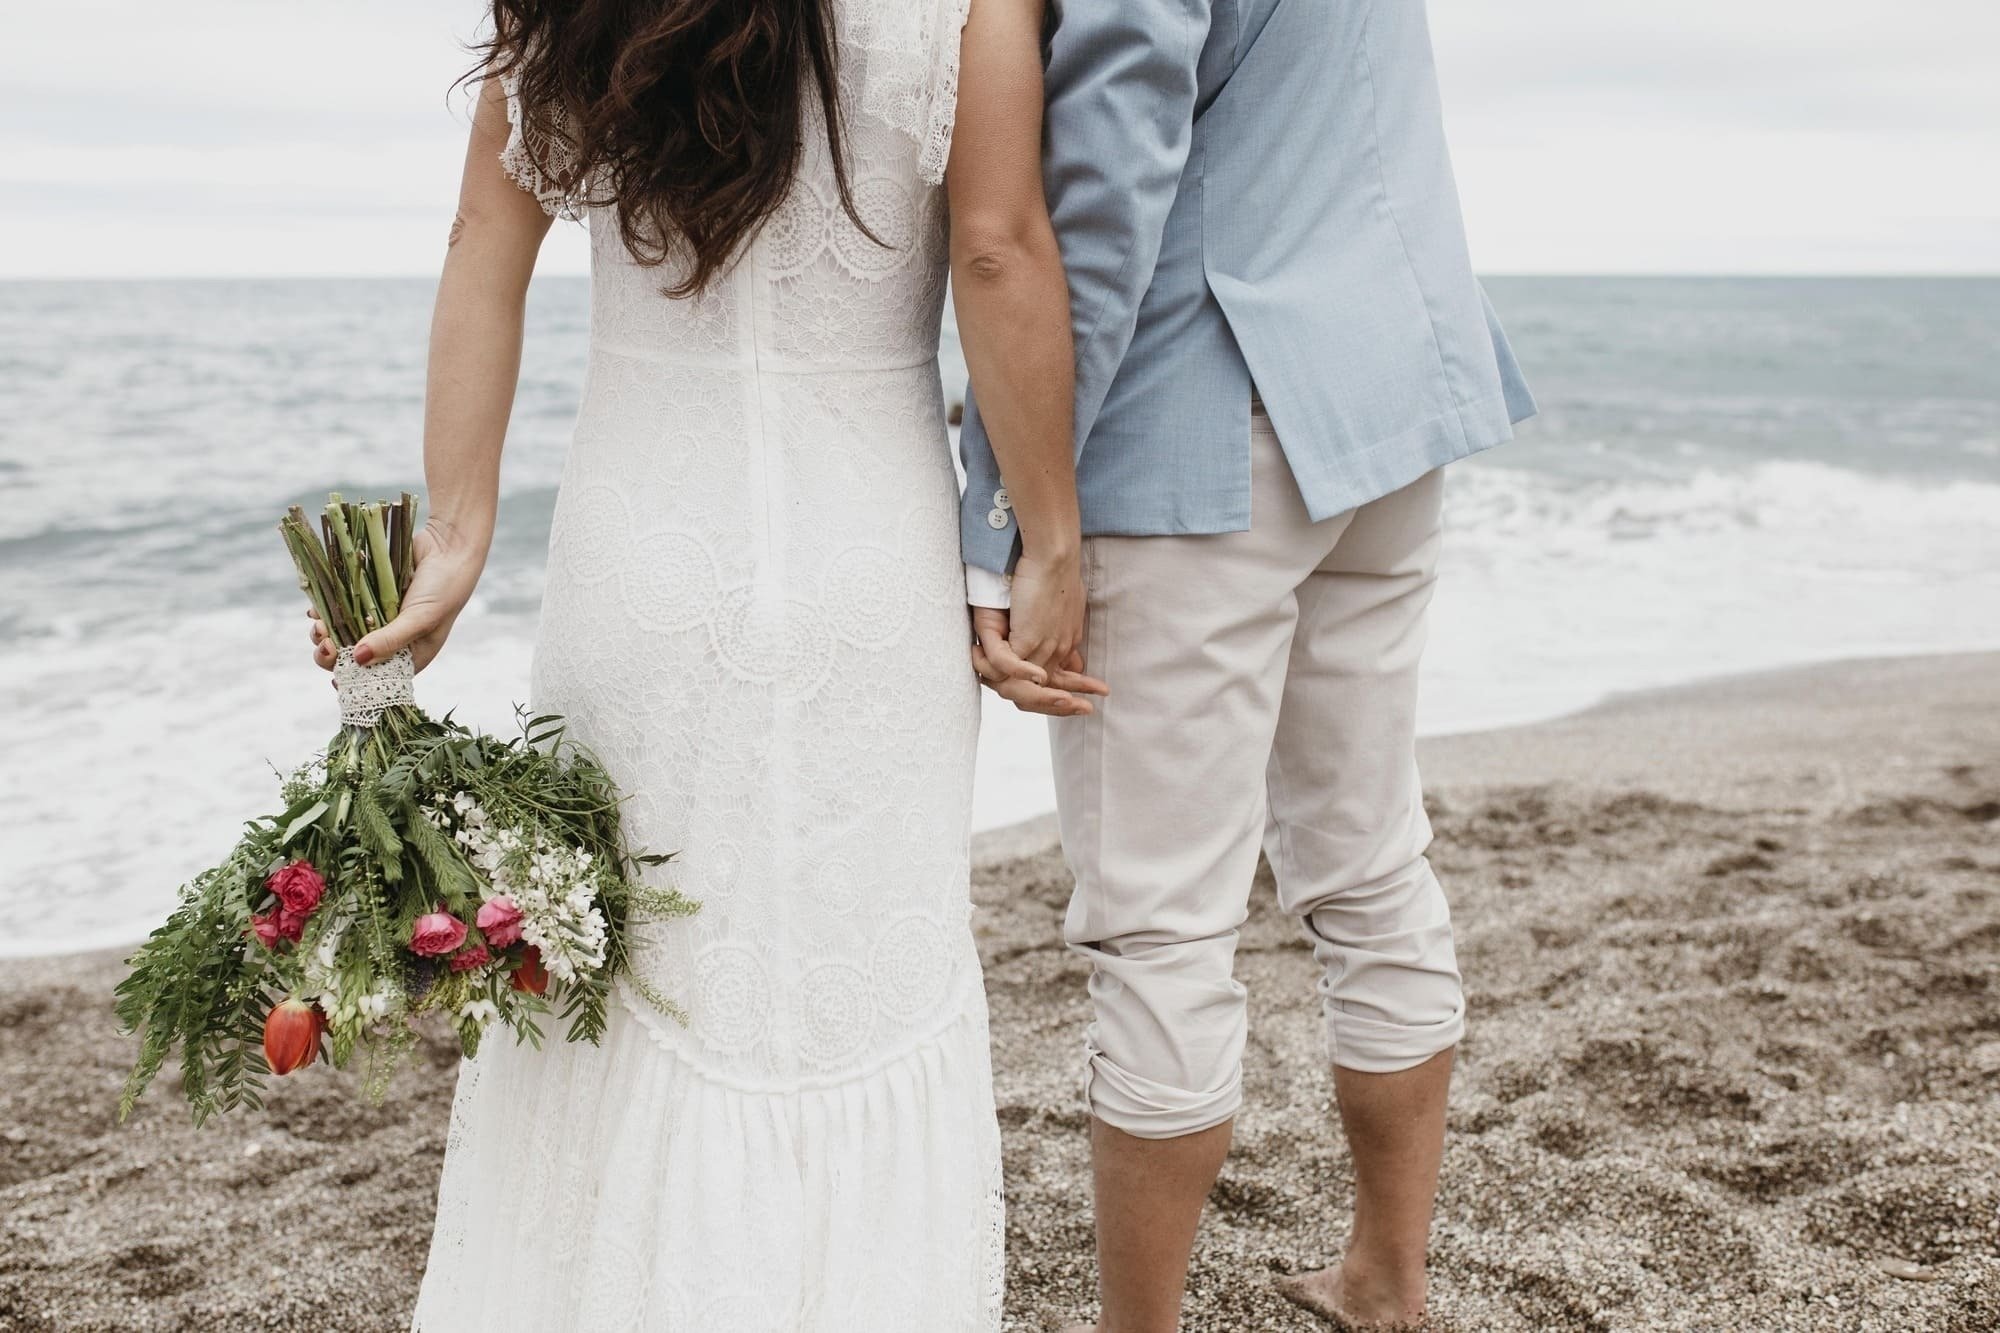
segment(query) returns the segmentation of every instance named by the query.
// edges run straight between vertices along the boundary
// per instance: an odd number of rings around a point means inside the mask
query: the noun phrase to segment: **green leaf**
[[[323,799],[318,801],[291,821],[278,841],[282,845],[290,845],[303,830],[312,825],[329,809],[329,803]]]
[[[355,825],[364,846],[375,858],[384,880],[391,884],[399,883],[402,875],[403,844],[371,785],[363,785],[357,792],[354,805]]]

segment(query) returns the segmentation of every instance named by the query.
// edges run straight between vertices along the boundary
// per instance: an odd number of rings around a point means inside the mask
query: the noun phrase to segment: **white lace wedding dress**
[[[460,1073],[432,1247],[414,1324],[419,1330],[688,1330],[692,1333],[947,1333],[1000,1327],[1003,1220],[984,997],[968,916],[968,816],[977,717],[956,525],[957,504],[936,360],[946,261],[942,190],[966,0],[843,0],[838,32],[853,197],[882,247],[844,217],[822,142],[785,205],[716,288],[691,301],[661,295],[671,275],[632,262],[612,218],[585,207],[594,243],[589,375],[555,513],[533,685],[535,710],[562,713],[627,794],[626,827],[639,847],[679,853],[656,873],[704,904],[696,917],[640,928],[635,969],[689,1012],[684,1027],[627,993],[600,1047],[551,1040],[540,1053],[497,1036]],[[535,176],[516,129],[505,164],[555,212],[571,208]]]

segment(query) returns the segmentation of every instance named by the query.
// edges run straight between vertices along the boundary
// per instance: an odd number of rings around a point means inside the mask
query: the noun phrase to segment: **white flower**
[[[472,1023],[483,1029],[497,1019],[499,1015],[498,1007],[490,999],[480,998],[468,1002],[459,1008],[458,1014],[461,1021]]]
[[[510,896],[522,913],[522,938],[538,949],[551,975],[565,982],[603,967],[608,949],[608,925],[596,905],[598,893],[593,859],[587,851],[556,842],[541,828],[497,827],[471,817],[477,807],[468,807],[466,825],[457,835],[467,849],[469,861],[488,878],[483,897]]]
[[[328,1015],[334,1014],[340,1004],[340,976],[338,968],[338,954],[342,940],[352,921],[352,913],[344,913],[328,922],[311,953],[304,958],[301,989],[316,994],[321,1008]]]

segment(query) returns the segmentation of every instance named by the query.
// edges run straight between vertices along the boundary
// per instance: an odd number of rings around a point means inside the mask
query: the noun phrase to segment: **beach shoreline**
[[[2000,656],[2000,642],[1977,641],[1948,647],[1899,649],[1775,663],[1746,670],[1727,669],[1634,689],[1608,689],[1544,709],[1518,708],[1450,730],[1419,731],[1420,753],[1450,753],[1478,746],[1477,738],[1564,723],[1651,696],[1673,697],[1687,691],[1724,693],[1767,676],[1829,669],[1838,671],[1877,662]],[[1030,809],[1024,816],[984,827],[975,821],[971,855],[975,864],[1057,835],[1052,775],[1048,772],[1045,718],[1020,711],[982,690],[983,732],[1004,726],[1012,733],[1002,742],[1007,752],[996,757],[982,741],[981,764],[994,766],[981,780],[1016,788],[1002,800],[983,794],[977,804]],[[123,957],[142,941],[151,923],[126,930],[98,930],[81,939],[35,940],[24,948],[17,941],[0,938],[0,964],[39,958],[71,958],[102,954]],[[168,896],[156,915],[163,917],[174,901]],[[1021,788],[1034,792],[1024,798]]]
[[[1432,1271],[1440,1325],[1455,1329],[1983,1329],[2000,1325],[2000,1104],[2000,655],[1959,654],[1828,663],[1624,695],[1553,721],[1421,741],[1437,839],[1431,855],[1454,905],[1471,1021],[1458,1061]],[[193,1132],[166,1077],[127,1127],[110,1118],[131,1049],[111,1028],[108,998],[123,950],[14,959],[0,977],[0,1327],[35,1329],[401,1329],[420,1277],[455,1062],[447,1042],[431,1039],[379,1108],[323,1069],[275,1085],[268,1111]],[[1092,1313],[1087,1158],[1075,1060],[1085,1011],[1081,965],[1058,944],[1067,879],[1048,817],[979,835],[973,891],[993,1019],[995,1084],[1009,1167],[1009,1329],[1046,1329]],[[1253,1010],[1244,1113],[1194,1261],[1187,1329],[1320,1329],[1276,1295],[1272,1279],[1336,1255],[1352,1184],[1330,1113],[1309,951],[1261,890],[1237,952]]]

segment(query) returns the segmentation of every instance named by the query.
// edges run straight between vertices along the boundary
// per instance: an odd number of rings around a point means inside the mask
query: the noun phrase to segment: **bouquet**
[[[543,1018],[565,1024],[567,1040],[599,1041],[614,980],[621,977],[660,1010],[679,1016],[671,1002],[625,968],[627,931],[634,918],[684,916],[696,906],[674,891],[640,883],[640,870],[669,858],[632,853],[621,840],[618,793],[599,763],[566,738],[559,717],[522,715],[520,735],[502,740],[420,712],[411,693],[414,665],[407,649],[372,667],[354,662],[352,645],[396,616],[414,569],[415,500],[354,504],[333,495],[316,530],[297,506],[278,525],[312,607],[338,649],[335,671],[343,725],[325,751],[282,782],[280,812],[251,820],[229,856],[184,887],[178,909],[134,954],[116,994],[119,1021],[142,1042],[119,1107],[123,1120],[177,1046],[182,1089],[198,1124],[214,1112],[260,1104],[266,1073],[287,1074],[326,1054],[337,1068],[361,1060],[367,1092],[379,1099],[400,1058],[414,1046],[419,1015],[441,1014],[469,1058],[495,1024],[539,1045]]]

